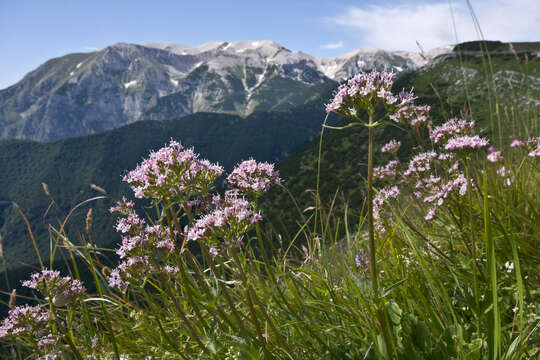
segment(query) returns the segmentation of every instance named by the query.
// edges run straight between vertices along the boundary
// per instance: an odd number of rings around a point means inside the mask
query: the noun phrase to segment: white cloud
[[[426,49],[452,44],[456,42],[449,2],[445,1],[412,4],[388,5],[369,5],[361,7],[351,7],[341,14],[325,19],[330,22],[347,28],[360,29],[364,45],[373,46],[389,50],[405,50],[418,51],[416,40]],[[540,33],[540,2],[536,0],[480,0],[471,2],[479,22],[485,40],[518,41],[537,41]],[[473,24],[470,12],[464,0],[452,2],[452,8],[459,42],[475,40],[479,39]]]
[[[340,40],[339,42],[335,43],[329,43],[321,46],[321,48],[328,49],[335,49],[342,48],[344,44],[344,42]]]

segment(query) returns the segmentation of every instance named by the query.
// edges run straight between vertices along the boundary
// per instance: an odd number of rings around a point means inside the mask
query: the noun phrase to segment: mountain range
[[[272,41],[237,41],[233,42],[213,42],[197,46],[163,43],[133,44],[119,43],[94,52],[70,54],[47,61],[14,85],[0,91],[0,137],[46,141],[101,132],[142,120],[168,120],[199,112],[216,112],[246,116],[256,111],[281,111],[306,103],[321,95],[328,88],[358,72],[375,69],[399,72],[418,69],[439,55],[451,52],[451,47],[435,49],[422,54],[402,51],[389,52],[372,48],[363,48],[338,57],[322,58],[299,52],[293,52]]]

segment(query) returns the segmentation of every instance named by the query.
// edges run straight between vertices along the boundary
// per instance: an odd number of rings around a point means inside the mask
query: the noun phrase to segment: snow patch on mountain
[[[123,84],[124,88],[127,89],[127,88],[135,86],[137,83],[137,81],[135,80],[133,80]]]

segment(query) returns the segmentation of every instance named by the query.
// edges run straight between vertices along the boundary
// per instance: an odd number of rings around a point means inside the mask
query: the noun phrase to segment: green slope
[[[121,175],[127,170],[133,169],[150,150],[159,148],[173,138],[188,146],[194,146],[196,151],[203,157],[219,163],[229,170],[238,162],[251,156],[261,161],[279,161],[316,136],[319,130],[319,120],[323,113],[323,105],[320,99],[301,107],[277,113],[255,113],[245,118],[234,115],[201,113],[188,116],[175,121],[143,121],[101,134],[67,139],[49,143],[12,140],[0,142],[0,230],[3,237],[4,254],[9,268],[17,267],[24,263],[36,263],[33,249],[22,219],[8,201],[15,201],[28,217],[37,238],[40,250],[45,254],[49,253],[49,241],[45,225],[49,223],[55,224],[60,211],[53,209],[42,219],[49,202],[42,188],[41,182],[47,183],[51,194],[65,213],[76,204],[98,194],[88,186],[93,183],[106,189],[113,199],[99,201],[91,205],[94,209],[94,239],[98,244],[112,246],[121,237],[113,231],[113,220],[107,211],[108,207],[123,194],[130,195],[129,189],[121,180]],[[84,219],[89,207],[85,207],[74,214],[73,223],[79,229],[84,229]]]

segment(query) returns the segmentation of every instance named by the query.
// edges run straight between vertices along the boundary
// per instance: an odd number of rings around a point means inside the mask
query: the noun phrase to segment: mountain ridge
[[[167,120],[198,112],[228,113],[246,116],[256,111],[280,111],[300,105],[324,92],[325,88],[351,76],[355,73],[373,69],[403,71],[416,69],[428,63],[431,58],[416,53],[402,52],[390,52],[374,49],[360,49],[334,58],[322,58],[299,52],[293,52],[272,41],[258,41],[214,42],[196,46],[166,43],[135,44],[119,43],[94,52],[70,54],[49,60],[28,74],[20,82],[0,91],[0,138],[13,138],[46,141],[101,132],[141,120]]]

